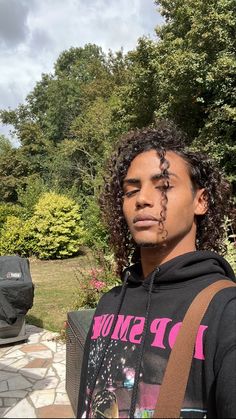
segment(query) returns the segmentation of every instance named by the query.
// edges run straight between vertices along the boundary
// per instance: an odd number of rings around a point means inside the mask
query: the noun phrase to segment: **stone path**
[[[13,344],[4,346],[0,346],[0,417],[7,418],[75,418],[65,388],[65,377],[66,347],[65,343],[57,340],[58,334],[50,332],[32,325],[26,325],[26,332],[29,336],[28,341],[24,343]]]

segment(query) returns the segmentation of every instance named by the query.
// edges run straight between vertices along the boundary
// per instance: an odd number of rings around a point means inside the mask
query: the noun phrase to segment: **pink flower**
[[[94,279],[91,280],[90,283],[94,289],[95,288],[98,291],[102,290],[105,286],[106,285],[105,282],[101,281],[99,281],[94,278]]]
[[[99,273],[103,272],[103,269],[101,268],[93,268],[88,271],[89,276],[90,274],[94,280],[97,280],[97,277]]]

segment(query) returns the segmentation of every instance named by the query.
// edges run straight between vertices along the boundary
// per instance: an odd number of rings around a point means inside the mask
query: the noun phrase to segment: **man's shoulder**
[[[99,301],[99,305],[101,303],[107,302],[107,300],[112,299],[119,297],[120,294],[122,290],[122,285],[117,285],[113,287],[108,291],[103,294]]]
[[[228,278],[224,278],[229,281],[229,287],[221,289],[216,293],[211,302],[206,313],[206,317],[210,319],[215,324],[223,318],[227,318],[227,321],[232,321],[236,320],[236,283]]]

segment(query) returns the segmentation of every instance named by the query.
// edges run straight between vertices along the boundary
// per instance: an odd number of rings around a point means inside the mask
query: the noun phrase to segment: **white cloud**
[[[25,0],[17,1],[19,0],[13,0],[9,1],[5,0],[1,0],[0,5],[0,45],[10,47],[22,42],[26,39],[28,30],[26,22],[27,16],[29,10],[29,6]]]
[[[62,51],[71,47],[82,46],[88,43],[94,43],[102,47],[105,52],[111,49],[115,51],[123,47],[125,51],[135,48],[138,38],[144,35],[154,36],[154,29],[156,25],[161,23],[162,19],[157,12],[153,0],[29,0],[0,0],[0,23],[1,27],[0,34],[0,109],[14,107],[23,102],[26,96],[41,77],[41,73],[53,72],[53,64]]]

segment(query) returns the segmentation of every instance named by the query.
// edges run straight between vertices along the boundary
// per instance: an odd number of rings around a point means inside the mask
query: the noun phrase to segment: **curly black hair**
[[[160,159],[160,170],[164,180],[168,185],[168,171],[169,163],[165,156],[167,151],[173,151],[184,159],[188,165],[191,182],[194,191],[205,187],[205,196],[208,207],[207,213],[197,217],[197,225],[196,248],[200,250],[213,250],[224,255],[225,249],[223,241],[224,237],[224,217],[229,212],[231,189],[229,184],[217,166],[208,156],[200,152],[190,151],[190,144],[186,136],[170,121],[159,121],[154,128],[147,128],[134,130],[122,137],[108,163],[107,170],[104,180],[104,187],[99,200],[102,213],[109,232],[111,245],[115,254],[119,274],[131,262],[136,262],[139,258],[139,251],[130,234],[123,213],[123,181],[133,159],[140,153],[155,149]],[[161,217],[163,229],[168,207],[168,200],[164,187],[162,193],[162,206]]]

